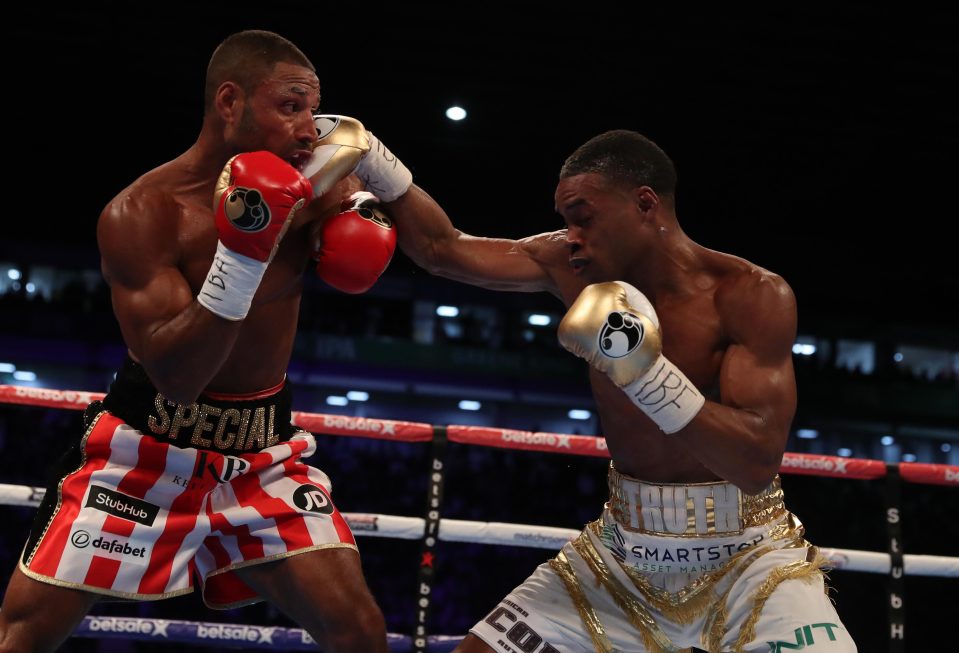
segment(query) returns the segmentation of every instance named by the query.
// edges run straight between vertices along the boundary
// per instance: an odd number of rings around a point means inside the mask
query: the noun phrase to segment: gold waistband
[[[767,488],[755,495],[744,494],[734,484],[723,481],[685,484],[658,484],[644,482],[618,472],[611,463],[608,478],[610,497],[607,508],[616,520],[625,530],[654,535],[678,537],[693,537],[740,534],[747,528],[768,523],[786,515],[782,491],[778,474]]]

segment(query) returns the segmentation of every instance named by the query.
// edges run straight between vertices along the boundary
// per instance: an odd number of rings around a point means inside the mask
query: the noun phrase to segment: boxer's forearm
[[[789,428],[771,423],[755,412],[730,407],[708,400],[695,418],[684,428],[671,436],[684,445],[692,456],[720,477],[735,484],[748,494],[758,493],[768,485],[779,470]]]
[[[143,340],[134,352],[146,370],[151,381],[164,396],[179,403],[193,403],[219,371],[234,348],[242,323],[224,319],[213,314],[195,300],[190,306],[173,318],[159,326]]]
[[[404,195],[385,205],[390,216],[397,224],[397,238],[400,249],[418,265],[435,274],[443,274],[443,269],[455,261],[454,249],[461,232],[455,229],[445,211],[423,190],[414,184]]]

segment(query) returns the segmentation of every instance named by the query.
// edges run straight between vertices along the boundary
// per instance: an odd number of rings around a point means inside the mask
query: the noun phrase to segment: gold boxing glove
[[[558,338],[565,348],[605,374],[629,396],[632,401],[666,433],[674,433],[688,424],[704,405],[705,398],[675,365],[663,356],[658,318],[651,304],[645,296],[630,284],[617,281],[589,285],[580,294],[558,327]]]
[[[391,202],[405,193],[412,184],[412,175],[405,165],[356,119],[345,116],[325,114],[314,115],[314,121],[319,137],[312,145],[313,155],[304,167],[303,173],[313,184],[315,197],[324,194],[338,181],[352,172],[360,178],[365,188],[383,202]]]
[[[335,184],[353,171],[359,162],[370,150],[369,134],[360,122],[349,117],[330,115],[314,115],[314,121],[319,137],[312,145],[312,156],[302,169],[302,174],[309,179],[314,190],[314,196],[319,197],[329,191]]]

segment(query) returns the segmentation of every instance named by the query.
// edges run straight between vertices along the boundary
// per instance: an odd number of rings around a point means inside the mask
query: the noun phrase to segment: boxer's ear
[[[633,189],[632,194],[634,202],[641,212],[648,212],[657,206],[660,202],[659,197],[651,187],[644,185]]]
[[[239,121],[243,113],[243,109],[245,98],[243,91],[236,82],[228,81],[221,84],[218,88],[214,97],[214,109],[224,122],[230,124],[234,124]]]

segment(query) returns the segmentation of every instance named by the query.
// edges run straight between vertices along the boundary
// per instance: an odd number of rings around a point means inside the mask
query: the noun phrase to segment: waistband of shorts
[[[168,399],[157,390],[141,365],[127,356],[102,403],[102,407],[142,433],[177,446],[227,453],[248,453],[257,451],[289,439],[298,429],[291,424],[292,390],[289,383],[285,381],[272,388],[258,392],[240,395],[229,395],[220,393],[202,394],[193,404],[181,404]]]
[[[770,523],[785,516],[786,512],[779,476],[775,477],[768,487],[754,495],[745,494],[733,484],[725,481],[681,484],[651,483],[639,480],[618,472],[611,462],[608,477],[610,496],[607,508],[612,516],[625,530],[659,536],[686,537],[723,536],[742,534],[745,529]]]

